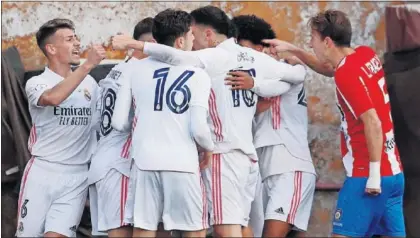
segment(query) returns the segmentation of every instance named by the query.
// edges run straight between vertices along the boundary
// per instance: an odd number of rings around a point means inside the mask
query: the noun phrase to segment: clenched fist
[[[111,37],[111,44],[113,49],[116,50],[125,50],[129,49],[129,45],[135,41],[131,36],[124,34],[118,34],[116,35]]]
[[[94,44],[93,46],[92,44],[88,50],[88,54],[87,59],[86,61],[90,64],[94,66],[98,65],[106,56],[106,52],[102,45]]]

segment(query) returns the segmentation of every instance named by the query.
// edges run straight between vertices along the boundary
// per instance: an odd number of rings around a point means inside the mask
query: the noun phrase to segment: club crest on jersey
[[[334,215],[335,222],[336,221],[340,221],[342,216],[342,210],[341,209],[337,209]]]
[[[91,100],[91,95],[87,89],[84,89],[84,96],[88,102],[89,101]]]

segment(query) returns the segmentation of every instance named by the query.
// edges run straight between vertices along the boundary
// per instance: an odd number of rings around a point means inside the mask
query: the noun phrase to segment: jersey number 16
[[[189,88],[186,84],[188,80],[192,77],[195,72],[193,71],[186,70],[171,84],[166,92],[166,96],[165,101],[167,106],[173,113],[177,114],[181,114],[187,111],[189,107],[189,103],[191,99],[191,92]],[[155,79],[157,79],[155,91],[154,111],[162,111],[163,107],[166,81],[169,73],[169,68],[162,68],[155,71],[153,77]],[[176,95],[182,95],[182,101],[180,102],[176,100]]]

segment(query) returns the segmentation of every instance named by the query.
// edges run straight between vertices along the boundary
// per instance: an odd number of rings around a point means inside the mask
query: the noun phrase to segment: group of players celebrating
[[[308,125],[307,105],[304,84],[307,67],[323,75],[335,77],[338,105],[341,116],[341,149],[347,177],[340,192],[333,220],[333,236],[405,236],[402,203],[404,181],[398,151],[395,144],[389,101],[381,63],[373,50],[365,46],[350,48],[352,32],[350,21],[343,12],[335,10],[324,11],[312,17],[308,23],[314,55],[286,42],[278,40],[269,23],[253,15],[241,15],[230,19],[219,7],[207,6],[188,12],[175,9],[164,10],[152,18],[143,19],[135,27],[133,36],[118,34],[111,38],[112,48],[120,50],[129,50],[132,56],[118,64],[98,84],[88,73],[107,56],[102,45],[91,45],[86,61],[80,65],[80,45],[72,21],[65,19],[53,19],[42,25],[36,35],[38,45],[48,59],[48,65],[43,73],[28,80],[25,88],[33,124],[28,144],[32,156],[25,169],[20,187],[17,237],[74,237],[80,221],[88,194],[94,236],[103,234],[113,237],[169,237],[172,231],[180,231],[184,237],[204,237],[211,225],[215,237],[285,237],[292,229],[304,236],[307,229],[313,201],[317,176],[312,161],[307,137]],[[295,55],[285,60],[278,57],[283,50]]]

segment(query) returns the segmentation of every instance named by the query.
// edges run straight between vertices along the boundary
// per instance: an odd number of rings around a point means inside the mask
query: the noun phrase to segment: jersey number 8
[[[195,71],[186,70],[172,83],[166,93],[166,105],[173,113],[177,114],[181,114],[185,112],[189,109],[189,103],[191,99],[191,92],[189,88],[186,84],[189,79],[191,78]],[[155,91],[154,111],[163,111],[163,103],[165,91],[165,86],[166,82],[169,72],[169,68],[162,68],[155,71],[153,77],[155,79],[157,79]],[[182,95],[182,100],[176,100],[177,95]]]
[[[111,121],[114,109],[116,98],[116,94],[114,90],[110,88],[105,92],[102,103],[101,121],[100,126],[101,133],[103,136],[107,136],[113,129],[111,125]]]

